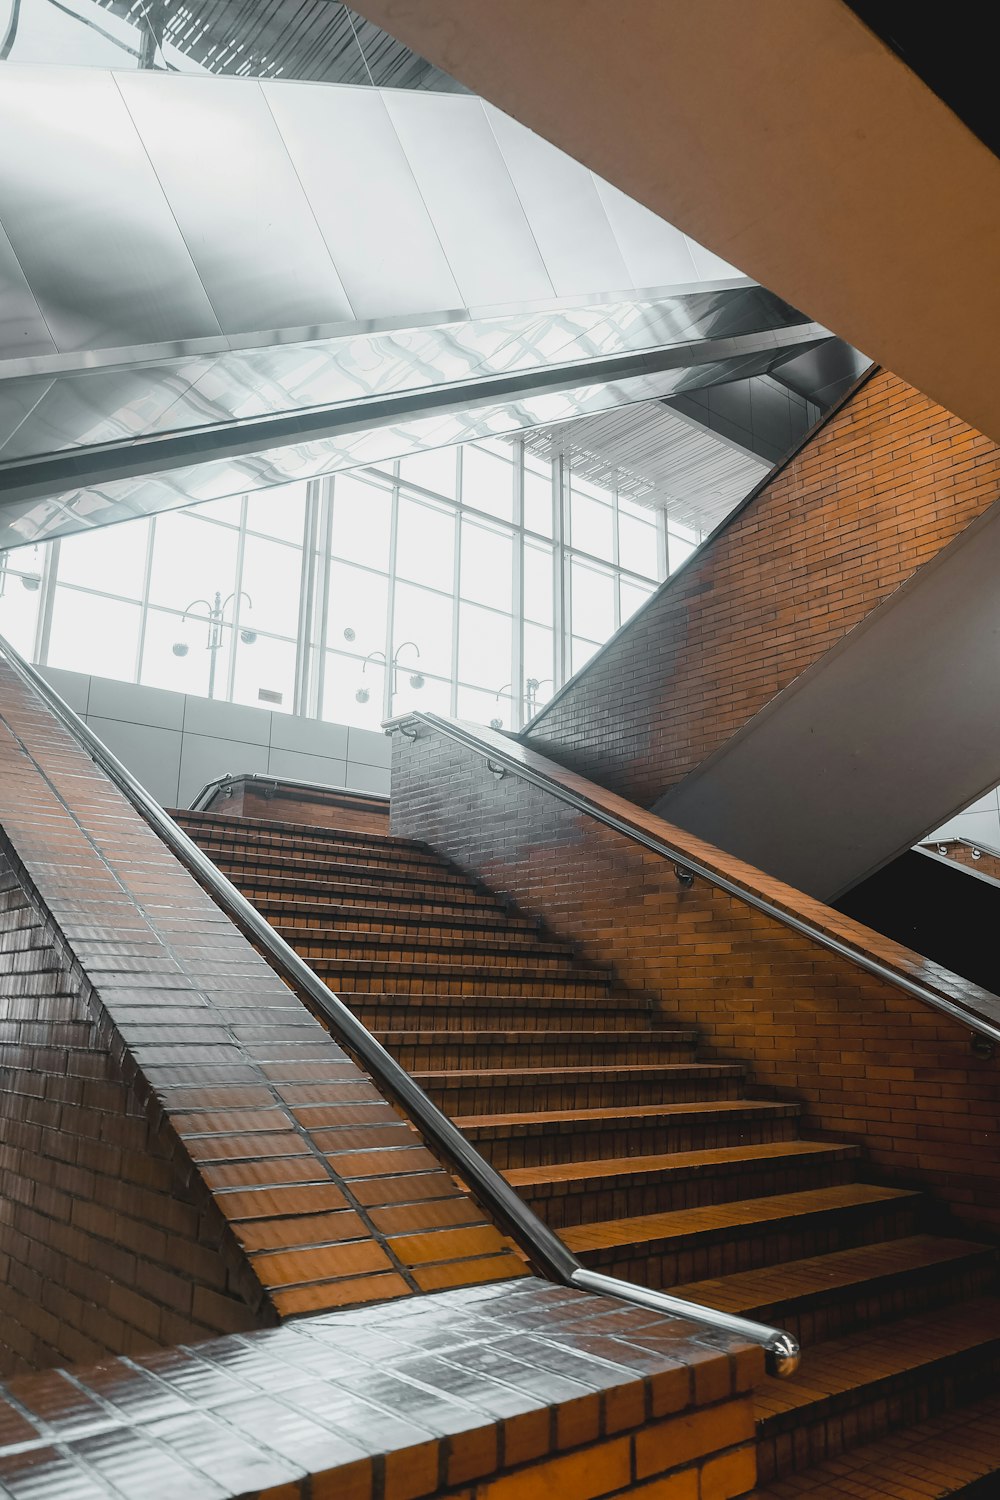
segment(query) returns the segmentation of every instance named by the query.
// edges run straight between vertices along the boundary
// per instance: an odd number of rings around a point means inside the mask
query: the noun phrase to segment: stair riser
[[[445,937],[452,941],[464,939],[476,942],[543,943],[536,923],[503,918],[501,914],[492,919],[478,913],[445,917],[421,912],[385,912],[383,905],[373,911],[361,906],[326,906],[306,904],[290,910],[287,904],[260,902],[258,908],[271,924],[284,930],[323,937],[345,930],[369,934],[379,938],[395,936],[422,940],[432,935]]]
[[[568,1110],[612,1108],[741,1097],[742,1079],[702,1081],[696,1079],[673,1081],[665,1077],[641,1081],[508,1085],[438,1087],[423,1085],[442,1109],[451,1116],[523,1113],[538,1110]],[[602,1140],[596,1155],[614,1155]],[[660,1148],[651,1146],[639,1154],[654,1154]],[[573,1131],[567,1130],[566,1135],[552,1138],[569,1141]],[[678,1145],[664,1149],[686,1149]],[[599,1139],[588,1131],[591,1141]]]
[[[239,831],[198,829],[198,843],[207,851],[220,852],[235,858],[261,857],[330,859],[345,856],[416,866],[455,873],[447,863],[432,852],[406,841],[334,834],[327,838],[279,834],[270,835],[257,831],[245,835]]]
[[[361,879],[380,880],[389,877],[396,886],[412,891],[425,886],[442,889],[468,888],[462,876],[437,866],[413,863],[388,857],[384,859],[369,858],[349,852],[329,855],[321,858],[294,855],[278,856],[264,850],[258,855],[248,851],[246,855],[235,855],[228,851],[207,848],[203,850],[220,868],[238,875],[247,874],[260,880],[275,877],[317,878],[322,879],[350,876]]]
[[[383,906],[390,901],[401,911],[449,913],[455,911],[472,914],[483,912],[503,918],[503,909],[496,900],[461,888],[435,887],[429,885],[418,890],[385,880],[342,877],[316,878],[308,882],[291,876],[264,878],[256,870],[235,882],[248,898],[261,905],[273,900],[291,900],[328,905],[332,903],[355,903],[361,911],[372,904]]]
[[[460,965],[452,966],[452,973],[447,965],[429,964],[409,967],[389,964],[359,964],[357,968],[316,966],[321,978],[335,992],[381,992],[396,990],[412,994],[449,995],[458,999],[464,994],[504,997],[510,995],[523,996],[541,1001],[564,999],[607,999],[608,982],[536,978],[533,973],[507,969],[507,978],[488,972],[462,977]]]
[[[758,1427],[758,1482],[762,1484],[831,1459],[844,1450],[878,1440],[889,1431],[915,1424],[974,1400],[1000,1376],[1000,1344],[992,1343],[867,1386],[831,1397],[812,1406],[769,1418]]]
[[[387,1041],[383,1042],[402,1065],[411,1071],[508,1068],[516,1070],[532,1067],[550,1068],[563,1066],[582,1067],[657,1063],[682,1064],[693,1062],[693,1044],[664,1045],[649,1039],[651,1033],[638,1033],[633,1042],[609,1044],[563,1043],[556,1031],[541,1032],[536,1043],[528,1045],[482,1044],[412,1045],[397,1047]],[[716,1087],[722,1081],[713,1079],[710,1097],[738,1097],[732,1093],[716,1093]]]
[[[489,1140],[474,1128],[464,1133],[498,1169],[504,1170],[527,1166],[552,1164],[556,1162],[594,1160],[602,1157],[619,1158],[633,1154],[712,1149],[794,1139],[796,1135],[796,1120],[783,1120],[730,1122],[669,1128],[651,1126],[646,1128],[572,1131],[538,1137]]]
[[[777,1304],[751,1309],[744,1314],[756,1320],[788,1329],[807,1347],[876,1327],[883,1323],[991,1293],[996,1283],[996,1267],[990,1262],[958,1268],[928,1268],[916,1274],[818,1296],[807,1306],[799,1307]]]
[[[371,1030],[414,1029],[423,1025],[435,1030],[454,1030],[457,1035],[484,1029],[537,1030],[543,1037],[560,1025],[576,1031],[604,1031],[614,1026],[621,1032],[648,1034],[650,1019],[647,1011],[611,1010],[601,1004],[602,997],[586,1008],[578,1008],[571,998],[560,1003],[550,998],[543,1007],[531,996],[520,1005],[509,997],[486,997],[486,1004],[474,1007],[469,996],[456,996],[442,1004],[397,1003],[373,994],[371,999],[345,988],[337,991],[355,1013]],[[416,996],[418,1000],[432,997]]]
[[[624,1245],[583,1252],[580,1258],[593,1269],[664,1290],[679,1285],[911,1235],[919,1231],[924,1208],[910,1199],[896,1204],[833,1211],[827,1214],[785,1219],[767,1225],[730,1227],[713,1235],[690,1236],[685,1242],[662,1241],[640,1246]]]
[[[311,964],[337,965],[340,961],[390,963],[413,965],[428,963],[478,973],[483,971],[506,970],[513,966],[540,978],[570,979],[577,969],[565,952],[551,953],[533,939],[507,940],[488,935],[478,947],[475,940],[464,935],[450,939],[430,931],[418,941],[412,937],[388,937],[380,941],[365,935],[356,940],[347,932],[332,933],[328,937],[318,933],[289,933],[287,928],[279,927],[283,937]],[[595,978],[603,977],[598,970]]]
[[[780,1166],[768,1163],[743,1162],[711,1175],[674,1171],[637,1179],[628,1184],[616,1179],[524,1186],[519,1194],[554,1228],[714,1204],[739,1198],[800,1191],[852,1181],[857,1173],[855,1161],[821,1163],[814,1160],[808,1163]]]

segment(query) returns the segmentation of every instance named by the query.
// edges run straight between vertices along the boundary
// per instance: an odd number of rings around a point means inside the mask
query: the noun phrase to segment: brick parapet
[[[1000,498],[1000,448],[889,372],[878,370],[649,602],[539,715],[527,739],[538,751],[646,807],[706,760],[768,703]]]
[[[1000,1079],[995,1061],[973,1054],[971,1029],[702,878],[684,889],[674,872],[674,862],[515,775],[497,777],[484,758],[423,723],[416,742],[394,737],[393,832],[422,840],[497,891],[503,892],[592,959],[611,963],[628,990],[653,996],[665,1021],[699,1027],[706,1048],[719,1059],[750,1062],[757,1085],[782,1098],[803,1102],[808,1129],[863,1144],[878,1172],[895,1182],[927,1185],[967,1223],[1000,1227],[1000,1166],[989,1146],[1000,1115]],[[1000,1000],[947,971],[521,746],[477,728],[483,746],[516,756],[619,817],[786,911],[999,1023]]]
[[[141,1099],[151,1129],[175,1139],[176,1197],[189,1202],[193,1191],[210,1196],[252,1280],[236,1278],[261,1320],[524,1273],[523,1263],[363,1073],[259,956],[52,716],[0,660],[0,825],[24,879],[90,989],[91,1018],[108,1064],[129,1099]],[[400,1203],[413,1204],[411,1235],[382,1230],[379,1219],[388,1211],[395,1221]],[[242,1302],[229,1295],[225,1320],[207,1319],[208,1328],[227,1329]],[[0,992],[8,1016],[19,997],[6,984]],[[43,1097],[51,1102],[55,1086],[46,1074]]]

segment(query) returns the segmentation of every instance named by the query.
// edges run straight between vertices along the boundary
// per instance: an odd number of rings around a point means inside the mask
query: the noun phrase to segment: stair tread
[[[754,1393],[754,1402],[759,1424],[768,1421],[891,1378],[1000,1339],[1000,1298],[985,1297],[937,1309],[814,1346],[804,1352],[802,1364],[793,1381],[765,1377]]]
[[[373,1033],[386,1045],[447,1045],[459,1038],[471,1046],[488,1044],[539,1045],[540,1041],[562,1044],[584,1044],[605,1046],[619,1044],[634,1045],[640,1036],[645,1045],[652,1041],[667,1043],[695,1043],[699,1034],[692,1030],[650,1028],[648,1032],[631,1032],[565,1029],[543,1032],[529,1030],[517,1031],[504,1029],[452,1030],[404,1030],[375,1028]]]
[[[540,1084],[552,1082],[584,1082],[657,1078],[737,1076],[744,1071],[739,1065],[661,1062],[648,1064],[574,1065],[551,1067],[529,1068],[414,1070],[412,1075],[424,1086],[482,1086]]]
[[[871,1500],[940,1500],[1000,1470],[1000,1393],[953,1412],[948,1411],[892,1433],[878,1441],[843,1452],[834,1459],[754,1489],[745,1500]]]
[[[718,1204],[584,1224],[561,1230],[561,1237],[570,1249],[577,1253],[625,1244],[634,1244],[722,1231],[736,1226],[749,1228],[790,1218],[860,1207],[876,1206],[903,1199],[914,1200],[921,1198],[919,1192],[907,1189],[887,1188],[864,1183],[850,1183],[769,1196],[731,1200]]]
[[[563,1122],[643,1121],[725,1113],[787,1116],[798,1112],[798,1106],[772,1103],[765,1101],[722,1099],[661,1104],[562,1110],[546,1110],[514,1113],[456,1116],[453,1122],[462,1130],[493,1126],[504,1126],[524,1124],[537,1124],[542,1127]]]
[[[724,1165],[783,1156],[789,1158],[816,1156],[821,1154],[840,1155],[858,1155],[858,1147],[810,1141],[781,1141],[742,1146],[621,1158],[609,1158],[532,1166],[508,1170],[503,1174],[514,1187],[553,1182],[650,1172],[665,1173],[719,1164]]]
[[[916,1235],[848,1249],[673,1287],[675,1295],[721,1310],[746,1315],[759,1308],[790,1303],[828,1291],[871,1285],[884,1278],[935,1267],[944,1268],[950,1263],[996,1254],[988,1244],[934,1235]]]

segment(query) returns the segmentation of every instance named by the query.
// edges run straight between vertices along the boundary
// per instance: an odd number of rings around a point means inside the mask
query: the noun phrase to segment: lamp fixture
[[[218,651],[223,643],[223,630],[226,610],[233,601],[237,601],[233,612],[235,625],[238,616],[239,602],[245,599],[249,608],[253,609],[252,599],[246,591],[233,592],[223,600],[220,591],[216,591],[213,603],[204,598],[194,599],[184,610],[181,623],[185,624],[190,613],[199,605],[204,605],[207,611],[206,616],[194,616],[208,624],[206,648],[210,654],[208,697],[214,699]],[[257,633],[253,628],[245,627],[239,630],[240,641],[249,647],[257,641]],[[186,657],[189,651],[189,644],[181,639],[172,644],[172,653],[179,658]]]
[[[27,591],[33,592],[39,590],[41,583],[41,575],[37,572],[22,572],[11,569],[8,550],[2,550],[0,554],[0,597],[4,596],[9,571],[20,579],[21,586]],[[37,563],[38,544],[32,548],[32,560]]]

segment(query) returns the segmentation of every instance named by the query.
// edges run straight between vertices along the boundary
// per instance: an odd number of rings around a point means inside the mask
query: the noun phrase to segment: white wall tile
[[[38,669],[41,674],[64,700],[76,713],[85,715],[87,711],[89,695],[92,680],[89,675],[46,666]]]
[[[184,732],[252,745],[266,746],[270,743],[271,717],[269,711],[188,695],[185,702]]]
[[[177,804],[182,737],[180,731],[87,715],[87,723],[97,736],[163,806],[171,807]]]
[[[192,734],[185,732],[182,745],[178,805],[189,806],[195,797],[208,782],[222,776],[257,772],[266,773],[268,753],[266,746],[232,740]]]
[[[103,718],[179,730],[183,728],[185,711],[185,696],[180,693],[98,677],[92,677],[88,712]]]
[[[346,784],[347,764],[345,760],[305,754],[296,751],[271,747],[269,754],[268,773],[276,776],[314,782],[327,786],[342,787]]]
[[[272,749],[288,750],[335,760],[346,760],[348,749],[348,731],[346,727],[290,715],[273,714],[270,743]]]
[[[347,765],[346,785],[353,790],[374,792],[388,795],[390,790],[390,771],[388,767],[371,766],[349,761]]]
[[[366,766],[387,767],[391,766],[391,738],[383,733],[352,727],[348,731],[347,759],[349,763],[359,763]]]

